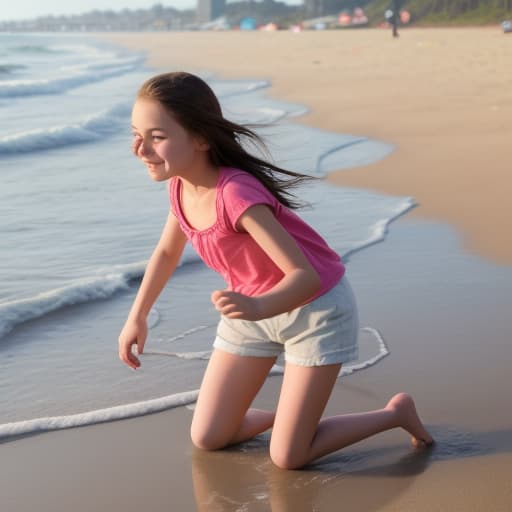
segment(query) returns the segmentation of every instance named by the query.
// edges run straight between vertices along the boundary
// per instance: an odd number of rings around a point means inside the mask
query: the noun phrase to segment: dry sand
[[[509,312],[512,269],[490,263],[462,250],[458,230],[409,215],[393,226],[386,242],[352,256],[347,268],[360,305],[362,324],[378,327],[390,345],[391,355],[371,369],[338,381],[326,414],[353,412],[382,406],[393,393],[409,390],[416,398],[419,410],[439,443],[432,452],[412,451],[404,432],[388,432],[342,451],[303,471],[280,471],[268,459],[268,437],[217,454],[194,451],[187,435],[192,412],[182,408],[142,418],[30,437],[0,444],[0,504],[10,512],[34,510],[115,511],[294,511],[420,511],[508,512],[512,506],[512,422],[507,382],[512,352]],[[108,37],[127,46],[150,49],[149,63],[165,69],[211,70],[235,77],[272,78],[274,97],[308,105],[313,111],[299,121],[334,131],[372,137],[395,144],[398,149],[381,163],[337,174],[332,180],[415,197],[421,204],[414,215],[444,219],[463,231],[465,244],[487,258],[510,264],[512,257],[505,192],[511,189],[506,164],[512,114],[512,41],[497,30],[404,30],[398,42],[382,31],[307,33],[245,34],[235,33],[125,34]],[[274,376],[268,380],[254,405],[272,408],[276,403],[280,379]]]
[[[298,121],[332,131],[375,138],[396,145],[396,151],[383,160],[368,166],[345,171],[329,178],[340,184],[377,189],[391,194],[413,196],[420,205],[412,215],[447,221],[462,230],[466,247],[494,261],[512,264],[512,202],[509,197],[512,186],[512,38],[497,27],[481,29],[413,29],[401,31],[400,39],[394,40],[388,30],[328,31],[324,32],[119,34],[108,38],[126,46],[149,51],[149,64],[166,70],[215,71],[224,77],[271,78],[273,96],[305,105],[312,111]]]

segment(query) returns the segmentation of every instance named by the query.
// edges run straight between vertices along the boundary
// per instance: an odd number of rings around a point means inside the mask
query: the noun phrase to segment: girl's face
[[[209,146],[185,130],[163,106],[157,101],[143,98],[139,98],[135,103],[132,111],[133,147],[134,152],[147,166],[150,177],[156,181],[164,181],[173,176],[182,176],[200,164],[204,162]]]

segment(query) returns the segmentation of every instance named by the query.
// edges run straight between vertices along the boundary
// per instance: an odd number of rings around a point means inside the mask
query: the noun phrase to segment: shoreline
[[[224,78],[272,78],[268,96],[304,105],[310,111],[294,121],[334,132],[365,136],[394,145],[396,149],[391,155],[373,164],[331,173],[328,179],[335,184],[375,190],[385,194],[413,196],[419,205],[411,216],[447,222],[461,231],[467,249],[493,262],[512,266],[512,238],[507,221],[512,215],[506,191],[511,187],[509,142],[512,138],[512,128],[507,120],[512,118],[512,104],[509,91],[512,87],[512,69],[506,63],[512,59],[512,48],[495,28],[465,28],[409,28],[398,41],[393,41],[387,32],[379,29],[363,29],[354,32],[250,33],[162,33],[96,34],[100,38],[129,48],[147,51],[148,65],[161,69],[183,67],[193,72],[212,71]],[[208,56],[203,50],[208,45]]]

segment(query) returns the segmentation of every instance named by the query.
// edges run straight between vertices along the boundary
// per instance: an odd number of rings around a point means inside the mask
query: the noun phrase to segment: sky
[[[179,9],[191,8],[196,6],[196,0],[95,0],[3,0],[0,12],[0,21],[4,21],[28,19],[51,14],[54,15],[62,15],[79,14],[90,11],[94,9],[119,11],[125,8],[131,9],[148,8],[158,3]],[[296,4],[301,3],[301,0],[281,0],[289,4]]]

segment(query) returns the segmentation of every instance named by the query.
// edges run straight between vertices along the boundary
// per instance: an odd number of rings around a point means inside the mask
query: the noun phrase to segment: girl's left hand
[[[255,321],[264,318],[261,309],[259,301],[255,297],[251,297],[235,292],[227,290],[217,290],[212,293],[211,298],[212,302],[217,310],[223,315],[229,318],[236,319],[241,319]]]

